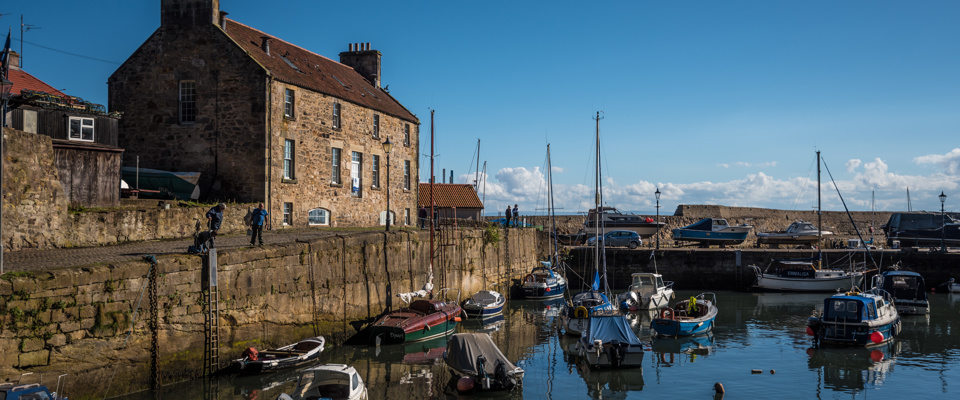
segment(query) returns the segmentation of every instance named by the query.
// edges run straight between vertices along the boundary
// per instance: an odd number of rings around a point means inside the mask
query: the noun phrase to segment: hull
[[[658,318],[653,320],[651,324],[652,329],[659,335],[666,336],[691,336],[700,335],[708,333],[713,330],[715,315],[714,317],[689,321],[671,320]]]
[[[463,309],[467,316],[473,318],[484,318],[500,314],[502,313],[505,303],[494,306],[480,307],[472,307],[469,305],[464,305]]]
[[[589,325],[589,318],[583,318],[569,317],[565,314],[561,316],[561,324],[563,328],[566,335],[576,337],[580,337],[583,331],[587,329]]]
[[[896,308],[899,314],[917,315],[921,315],[930,314],[930,309],[928,301],[917,301],[897,300],[895,304],[896,304]]]
[[[718,312],[714,295],[712,301],[706,299],[706,294],[702,294],[694,298],[677,302],[674,307],[661,309],[658,316],[651,321],[651,329],[659,336],[693,336],[705,334],[711,332],[714,326],[714,321]]]
[[[753,287],[761,290],[774,291],[805,292],[826,292],[847,291],[862,284],[864,278],[862,273],[858,273],[854,275],[830,278],[800,278],[782,277],[771,274],[763,274],[757,278],[758,280]]]
[[[394,344],[427,340],[451,334],[455,330],[463,309],[454,303],[447,303],[436,300],[416,300],[408,307],[386,314],[357,334],[359,342],[370,345],[385,344]]]
[[[325,339],[321,337],[314,337],[297,343],[274,349],[265,350],[258,353],[257,360],[250,360],[246,358],[234,360],[231,365],[233,369],[243,375],[251,375],[274,372],[281,370],[299,367],[310,364],[318,360],[325,346]]]
[[[620,354],[608,348],[598,351],[591,345],[584,344],[582,340],[579,341],[577,350],[580,357],[586,360],[591,368],[635,368],[642,367],[643,355],[643,351],[642,346],[629,346]]]
[[[817,333],[816,338],[821,344],[836,345],[848,345],[872,347],[884,344],[893,340],[894,337],[898,335],[901,329],[901,323],[898,315],[894,318],[889,318],[884,321],[879,321],[868,323],[851,323],[847,324],[838,322],[821,321],[820,318],[811,318],[808,325],[813,326],[819,325],[821,329]],[[872,332],[878,332],[882,334],[884,339],[879,342],[873,342],[871,338]]]
[[[743,243],[745,241],[749,231],[737,232],[714,232],[693,230],[681,229],[673,229],[673,236],[674,240],[683,241],[693,241],[702,243],[717,244],[729,244],[734,245]]]
[[[505,299],[500,293],[491,291],[481,291],[465,301],[462,306],[463,311],[468,317],[475,318],[483,318],[501,314],[506,303]]]
[[[554,299],[562,297],[566,290],[566,283],[560,283],[560,284],[548,286],[524,286],[523,291],[525,298],[535,300],[543,300]]]
[[[807,334],[813,336],[815,343],[831,345],[876,346],[889,342],[901,332],[901,319],[894,304],[893,296],[879,288],[864,292],[853,292],[839,293],[825,299],[822,312],[809,318],[807,324]]]

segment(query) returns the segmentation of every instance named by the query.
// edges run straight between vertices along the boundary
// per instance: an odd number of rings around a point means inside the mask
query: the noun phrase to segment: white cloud
[[[719,164],[717,164],[717,166],[725,168],[729,168],[730,166],[729,164],[721,163]]]
[[[564,172],[564,168],[555,166],[552,167],[552,172],[555,173],[562,173]]]
[[[862,161],[858,159],[852,159],[846,162],[846,170],[851,173],[855,171],[860,165]]]
[[[944,169],[944,172],[949,175],[957,175],[960,170],[960,148],[956,148],[944,155],[939,155],[935,154],[916,157],[913,161],[919,164],[934,164],[939,166]]]

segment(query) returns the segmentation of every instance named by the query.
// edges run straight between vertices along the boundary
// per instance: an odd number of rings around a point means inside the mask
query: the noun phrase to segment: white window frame
[[[331,176],[331,184],[341,184],[342,182],[341,173],[340,169],[341,161],[342,149],[334,147],[332,147],[331,154],[331,167],[332,171]]]
[[[362,197],[362,162],[363,158],[362,153],[355,151],[351,152],[351,196],[356,197]]]
[[[384,226],[386,222],[386,218],[387,212],[386,210],[380,212],[379,217],[379,225]],[[390,213],[390,221],[391,225],[396,225],[395,220],[396,215],[395,211],[391,210]]]
[[[372,178],[372,182],[371,188],[380,188],[380,156],[375,154],[372,157],[371,172]]]
[[[373,117],[373,132],[372,136],[375,140],[380,138],[380,115],[378,114],[374,114]]]
[[[404,126],[404,145],[408,147],[410,146],[410,126],[407,122]]]
[[[68,120],[67,133],[68,131],[68,139],[74,141],[80,141],[93,142],[95,138],[95,119],[90,117],[78,117],[70,116]],[[75,137],[73,127],[74,121],[77,121],[79,131]],[[85,132],[89,134],[89,138],[87,138]]]
[[[411,213],[410,208],[405,208],[404,211],[404,225],[410,225],[411,221]]]
[[[330,211],[326,209],[322,208],[316,208],[308,211],[308,221],[309,225],[314,226],[330,226]],[[316,218],[320,221],[315,221]]]
[[[296,145],[294,140],[285,139],[284,143],[283,166],[283,178],[291,180],[295,179],[296,175],[295,166],[296,166],[295,159],[295,151]]]
[[[282,224],[285,226],[293,226],[293,203],[289,202],[285,202],[283,205],[283,217]]]
[[[295,95],[293,89],[285,89],[284,106],[284,117],[289,118],[294,118],[295,108]]]
[[[191,124],[196,122],[197,111],[196,96],[196,81],[192,80],[183,80],[179,82],[178,95],[178,120],[180,124]]]
[[[404,190],[410,190],[411,183],[410,185],[411,172],[410,169],[411,169],[411,165],[409,160],[404,160]]]
[[[333,118],[332,125],[334,129],[339,129],[341,126],[341,105],[337,102],[333,102]]]

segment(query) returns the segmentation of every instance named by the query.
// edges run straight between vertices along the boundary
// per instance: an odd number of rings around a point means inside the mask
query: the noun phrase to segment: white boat
[[[836,269],[822,269],[817,267],[820,261],[815,258],[808,259],[774,260],[762,271],[755,265],[748,266],[756,274],[756,280],[752,287],[760,290],[800,292],[826,292],[847,291],[855,287],[860,287],[863,282],[865,271],[848,271]]]
[[[462,303],[462,308],[469,318],[485,318],[501,314],[505,305],[505,298],[500,292],[489,290],[483,290],[476,293]]]
[[[321,399],[344,400],[368,400],[368,393],[361,377],[354,367],[342,364],[327,364],[305,369],[301,374],[296,387],[292,395],[281,393],[276,400],[304,400]]]
[[[760,232],[756,233],[757,241],[757,246],[765,244],[776,247],[782,244],[787,245],[806,245],[815,246],[822,236],[826,236],[833,235],[833,232],[820,230],[810,222],[800,220],[792,223],[786,230],[773,232]]]
[[[672,288],[673,282],[664,282],[661,274],[655,273],[632,273],[632,282],[627,292],[625,292],[618,296],[621,309],[626,309],[630,311],[656,309],[668,306],[668,301],[674,297],[674,292]]]

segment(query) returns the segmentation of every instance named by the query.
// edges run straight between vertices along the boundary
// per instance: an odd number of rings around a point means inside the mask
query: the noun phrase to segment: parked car
[[[611,231],[600,237],[606,247],[619,246],[629,247],[630,249],[634,249],[638,247],[642,244],[642,240],[636,232],[627,230],[618,230],[614,231]],[[586,244],[593,246],[596,242],[597,237],[592,237],[587,240]]]

